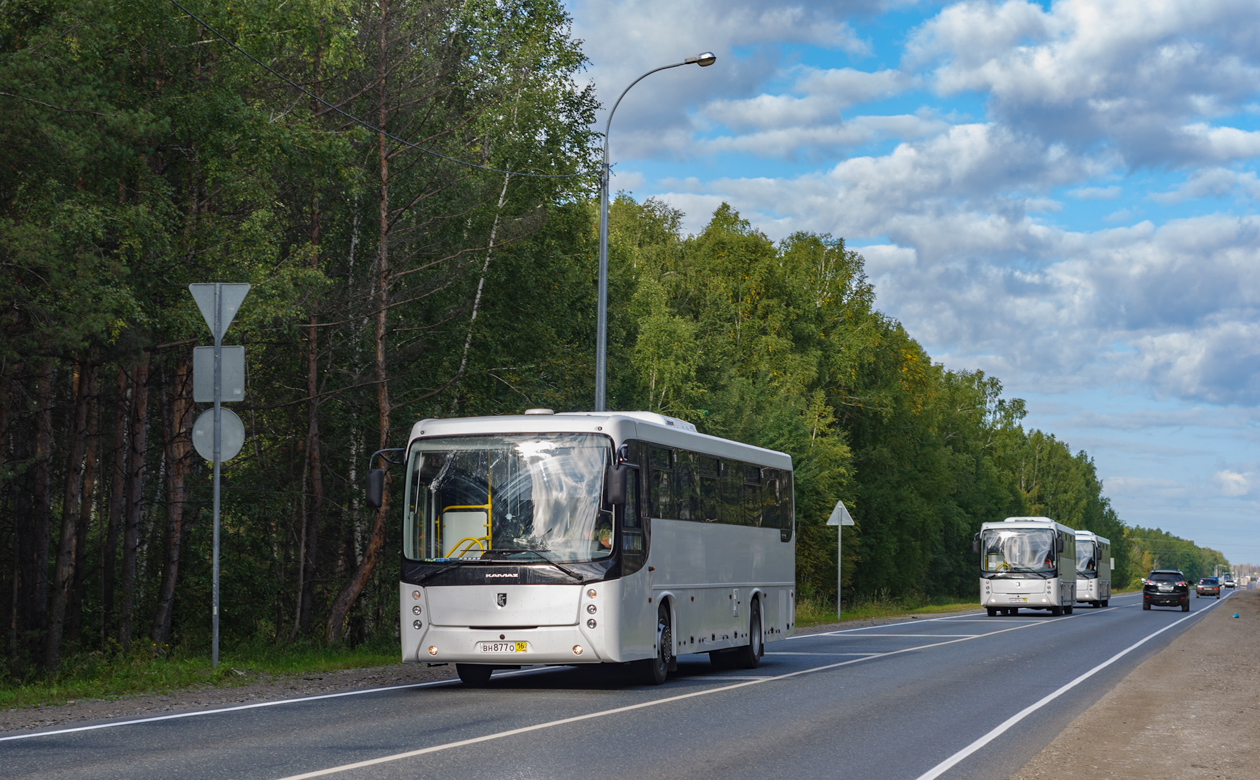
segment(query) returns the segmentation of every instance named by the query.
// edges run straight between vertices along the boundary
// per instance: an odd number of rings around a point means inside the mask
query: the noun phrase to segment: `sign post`
[[[837,620],[841,619],[841,593],[842,545],[842,527],[847,526],[853,526],[854,522],[843,502],[838,500],[826,524],[828,526],[836,526],[838,534],[837,581]]]
[[[202,456],[213,462],[212,657],[212,668],[217,668],[219,651],[220,468],[221,462],[238,454],[244,438],[243,424],[235,414],[228,411],[230,452],[224,451],[223,380],[224,368],[222,339],[250,288],[249,284],[195,283],[188,286],[214,338],[212,396],[213,410],[201,415],[194,426],[194,445]],[[197,369],[201,362],[194,360],[194,388],[205,387],[204,377],[199,381]],[[244,352],[243,347],[238,349],[242,378]],[[203,449],[206,437],[211,439],[210,447]],[[209,437],[205,436],[207,426],[213,428]],[[230,400],[238,400],[235,393]]]

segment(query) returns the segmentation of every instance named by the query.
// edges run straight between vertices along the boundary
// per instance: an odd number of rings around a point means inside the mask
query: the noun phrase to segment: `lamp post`
[[[607,258],[608,230],[609,166],[609,132],[613,115],[625,94],[637,83],[648,76],[659,71],[691,64],[707,67],[716,61],[716,56],[711,52],[705,52],[680,62],[656,68],[645,73],[636,79],[622,92],[609,113],[604,134],[603,159],[600,171],[600,213],[598,291],[597,338],[595,401],[594,411],[600,412],[605,411],[606,382],[607,292],[608,263]]]

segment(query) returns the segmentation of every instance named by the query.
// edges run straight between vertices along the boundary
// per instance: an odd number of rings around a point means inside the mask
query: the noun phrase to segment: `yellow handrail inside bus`
[[[455,544],[451,549],[444,557],[446,558],[461,557],[472,549],[474,545],[479,549],[483,550],[488,549],[489,537],[466,537]],[[455,555],[457,549],[466,543],[468,543],[467,547],[459,551],[459,555]],[[486,547],[481,546],[484,540],[486,543]]]

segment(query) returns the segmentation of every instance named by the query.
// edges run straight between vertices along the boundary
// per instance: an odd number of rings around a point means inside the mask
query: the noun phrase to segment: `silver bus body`
[[[452,663],[493,667],[619,663],[657,658],[658,609],[666,607],[672,628],[671,655],[750,647],[750,614],[758,611],[762,644],[788,637],[794,624],[795,545],[790,456],[698,433],[690,423],[646,412],[547,413],[422,421],[413,426],[408,442],[406,516],[411,519],[428,475],[411,484],[427,448],[442,448],[470,437],[500,437],[522,450],[532,441],[554,441],[556,436],[583,436],[582,442],[605,441],[608,457],[625,457],[628,474],[625,504],[611,508],[615,518],[610,555],[598,560],[530,560],[527,551],[500,553],[489,526],[499,518],[488,495],[484,508],[470,503],[439,509],[426,532],[405,519],[400,602],[402,661],[413,663]],[[717,464],[719,476],[708,478],[732,515],[716,522],[664,507],[676,487],[673,458]],[[568,511],[539,491],[545,480],[535,475],[528,508],[534,522],[556,523],[540,516]],[[439,539],[425,542],[431,555],[408,554],[407,534],[427,533]],[[771,487],[784,497],[772,509],[758,510]],[[702,501],[700,476],[688,475],[698,485],[684,498]],[[657,468],[653,458],[670,460],[668,468]]]
[[[980,601],[991,617],[1000,614],[1016,614],[1019,609],[1045,609],[1054,615],[1071,614],[1076,598],[1076,572],[1075,531],[1047,517],[1010,517],[1001,522],[984,523],[976,541],[976,549],[981,555]]]
[[[1111,591],[1112,569],[1111,547],[1108,539],[1087,531],[1076,532],[1076,556],[1077,560],[1076,583],[1076,602],[1087,603],[1097,608],[1108,606]]]

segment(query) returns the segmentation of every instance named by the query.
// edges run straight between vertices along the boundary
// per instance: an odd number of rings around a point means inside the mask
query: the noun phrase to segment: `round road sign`
[[[222,423],[220,462],[224,462],[238,455],[245,440],[245,428],[239,417],[228,408],[221,408],[221,425]],[[208,409],[199,416],[194,425],[192,438],[195,449],[205,460],[214,461],[214,409]]]

